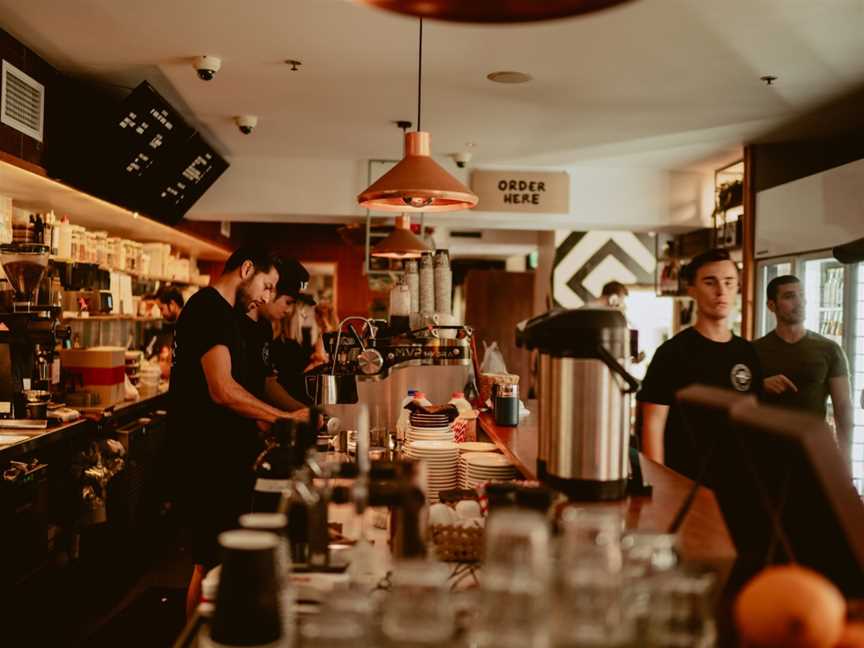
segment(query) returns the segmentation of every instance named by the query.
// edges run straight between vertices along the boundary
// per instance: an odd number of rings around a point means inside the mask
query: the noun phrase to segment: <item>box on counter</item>
[[[104,407],[124,401],[125,369],[125,357],[126,349],[122,347],[93,347],[85,349],[61,349],[61,367],[75,388],[98,394],[100,399],[99,406]]]

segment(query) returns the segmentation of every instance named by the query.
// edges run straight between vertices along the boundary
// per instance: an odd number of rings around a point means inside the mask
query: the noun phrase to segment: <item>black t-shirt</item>
[[[729,389],[742,393],[761,394],[763,374],[755,349],[751,343],[734,335],[730,341],[721,343],[710,340],[702,335],[694,328],[687,328],[657,348],[637,397],[639,401],[670,406],[665,429],[664,442],[665,465],[691,478],[697,478],[701,458],[689,431],[684,428],[681,413],[675,401],[675,393],[686,386],[697,384]]]
[[[293,398],[307,405],[311,404],[311,400],[307,394],[304,375],[305,368],[309,363],[312,354],[295,340],[283,339],[275,339],[270,346],[270,361],[278,376],[278,382]]]
[[[201,361],[202,357],[215,346],[222,345],[228,348],[231,359],[231,373],[236,382],[251,392],[255,386],[255,370],[250,359],[255,344],[250,345],[244,323],[249,317],[240,314],[212,287],[201,290],[190,298],[177,321],[170,386],[171,435],[177,435],[178,447],[183,457],[183,481],[194,498],[201,493],[208,499],[235,494],[248,483],[251,491],[252,466],[261,446],[254,421],[245,418],[214,402],[210,396]]]
[[[242,332],[247,342],[249,367],[249,385],[247,389],[258,398],[264,400],[265,385],[266,379],[275,373],[270,356],[272,340],[272,327],[266,319],[256,321],[247,316],[243,318]]]

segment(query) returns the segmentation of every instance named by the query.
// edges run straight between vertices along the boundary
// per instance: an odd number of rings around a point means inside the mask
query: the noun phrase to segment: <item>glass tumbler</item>
[[[648,611],[645,637],[647,646],[651,648],[711,648],[716,644],[715,599],[715,577],[711,572],[693,573],[681,569],[653,577],[651,601]]]
[[[626,646],[633,638],[633,628],[626,607],[621,539],[623,520],[617,509],[602,508],[574,509],[566,510],[562,518],[563,534],[560,549],[554,631],[557,646],[599,647]]]
[[[481,591],[479,611],[471,632],[473,641],[479,646],[502,648],[545,648],[551,645],[549,626],[551,567],[550,531],[547,519],[536,511],[513,509],[498,509],[490,515],[486,528],[485,564],[480,576]]]
[[[396,644],[421,645],[447,642],[453,636],[455,625],[447,584],[450,570],[442,563],[420,560],[406,560],[395,563],[391,579],[391,589],[382,610],[382,630],[387,639]]]

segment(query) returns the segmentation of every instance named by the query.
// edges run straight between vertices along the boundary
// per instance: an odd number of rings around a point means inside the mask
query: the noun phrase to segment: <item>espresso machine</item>
[[[373,424],[394,429],[399,411],[399,405],[409,389],[422,389],[432,403],[446,403],[454,391],[462,391],[468,379],[472,357],[470,327],[456,325],[446,326],[429,325],[415,330],[392,330],[385,321],[351,316],[342,321],[337,332],[326,334],[323,341],[332,361],[306,376],[307,393],[313,403],[340,420],[347,429],[355,429],[361,403],[366,405],[374,419]]]
[[[612,500],[622,498],[642,481],[637,459],[631,471],[630,426],[632,394],[638,390],[639,383],[627,370],[632,353],[630,333],[624,315],[615,308],[583,308],[576,310],[554,310],[521,324],[517,330],[517,344],[539,352],[538,400],[539,416],[538,475],[547,484],[577,500]]]
[[[25,420],[46,420],[47,406],[51,396],[52,373],[58,373],[54,367],[56,343],[69,335],[69,330],[60,326],[61,307],[48,305],[48,294],[40,294],[40,286],[47,272],[50,250],[49,246],[36,243],[13,243],[0,245],[0,264],[15,294],[11,302],[6,299],[0,317],[0,418],[4,418],[3,426],[29,427]]]

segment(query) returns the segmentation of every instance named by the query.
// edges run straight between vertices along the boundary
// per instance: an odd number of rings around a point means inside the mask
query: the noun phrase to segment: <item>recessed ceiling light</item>
[[[498,71],[486,75],[488,80],[499,83],[514,84],[525,83],[530,81],[534,78],[530,75],[525,73],[514,71]]]

